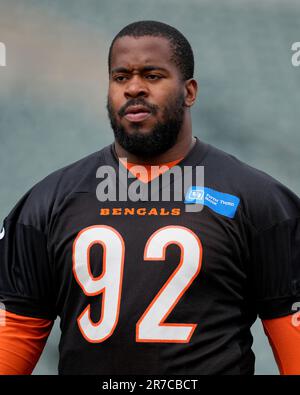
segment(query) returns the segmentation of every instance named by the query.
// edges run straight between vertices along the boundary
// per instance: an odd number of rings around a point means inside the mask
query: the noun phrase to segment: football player
[[[48,176],[29,190],[5,219],[0,237],[0,299],[6,324],[0,327],[0,374],[30,374],[39,358],[56,317],[61,319],[59,374],[225,374],[250,375],[254,373],[254,358],[250,328],[258,316],[262,320],[282,374],[300,374],[300,333],[296,307],[300,299],[300,199],[285,186],[267,174],[248,165],[233,156],[194,136],[192,132],[191,109],[197,97],[197,83],[193,76],[194,64],[193,51],[187,40],[177,29],[158,21],[139,21],[126,26],[115,37],[110,47],[108,60],[109,80],[107,108],[115,140],[110,145]],[[204,180],[197,176],[198,169],[204,169]],[[186,182],[186,169],[190,170],[190,181]]]

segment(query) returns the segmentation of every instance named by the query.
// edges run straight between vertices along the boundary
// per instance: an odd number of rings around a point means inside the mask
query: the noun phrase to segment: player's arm
[[[253,237],[251,243],[250,274],[255,311],[262,321],[264,329],[270,343],[281,374],[300,374],[300,324],[297,320],[299,313],[295,312],[295,307],[300,303],[300,198],[286,187],[277,182],[271,184],[266,190],[267,195],[262,200],[262,209],[259,222],[255,223],[256,227],[252,227]]]
[[[261,232],[256,239],[256,259],[254,259],[255,267],[255,278],[253,281],[256,292],[256,303],[258,314],[262,321],[265,332],[267,336],[281,375],[292,374],[300,374],[300,331],[299,326],[295,325],[293,305],[300,301],[299,276],[300,272],[299,268],[300,264],[299,256],[300,250],[300,222],[298,218],[293,218],[281,222]]]
[[[43,350],[50,332],[53,325],[53,321],[45,319],[28,317],[1,310],[0,313],[0,375],[18,375],[31,374]]]
[[[54,262],[49,241],[47,220],[49,216],[47,206],[43,199],[47,199],[48,195],[40,192],[33,194],[32,189],[21,199],[4,221],[0,236],[0,307],[5,314],[0,323],[0,373],[5,374],[30,374],[39,358],[43,349],[56,316],[56,292]]]
[[[264,320],[262,321],[265,333],[268,337],[275,358],[281,375],[300,375],[300,326],[299,313],[295,313],[294,315],[290,315],[274,319]]]

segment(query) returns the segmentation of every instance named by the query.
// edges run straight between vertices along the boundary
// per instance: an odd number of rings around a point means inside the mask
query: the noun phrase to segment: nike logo
[[[4,238],[5,232],[5,230],[3,226],[1,233],[0,234],[0,240]]]

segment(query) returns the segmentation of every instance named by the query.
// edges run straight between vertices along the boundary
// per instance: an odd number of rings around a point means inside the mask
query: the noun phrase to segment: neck
[[[144,158],[141,156],[135,155],[129,152],[119,145],[117,141],[114,142],[117,155],[120,158],[127,158],[127,162],[143,165],[141,164],[147,165],[148,164],[156,165],[174,161],[180,158],[185,157],[195,144],[196,140],[192,135],[192,133],[187,134],[185,133],[183,134],[179,133],[177,141],[175,145],[165,152],[157,156],[149,158]]]

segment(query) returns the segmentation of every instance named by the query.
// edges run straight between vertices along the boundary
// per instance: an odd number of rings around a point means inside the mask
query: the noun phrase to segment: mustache
[[[118,112],[119,117],[123,117],[125,114],[126,109],[130,106],[139,105],[141,105],[147,108],[151,114],[156,115],[159,108],[157,105],[155,105],[148,103],[143,100],[139,99],[131,99],[133,100],[129,100],[124,106],[122,106]]]

